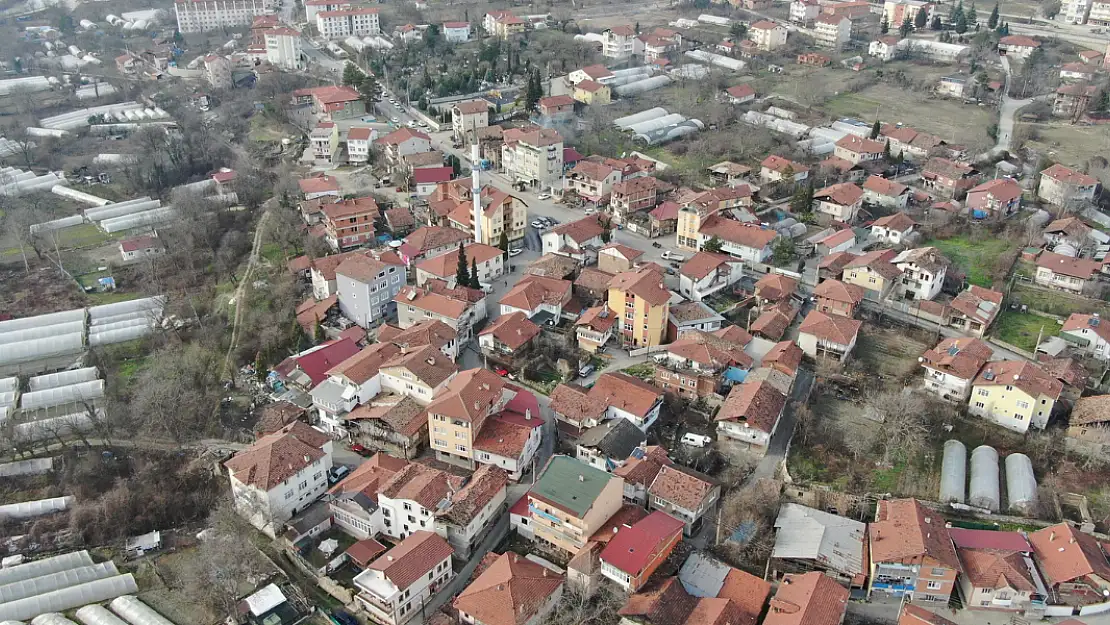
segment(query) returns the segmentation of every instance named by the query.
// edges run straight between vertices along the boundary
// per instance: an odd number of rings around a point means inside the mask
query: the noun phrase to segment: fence
[[[629,356],[638,356],[667,351],[668,347],[667,345],[658,345],[629,350]]]

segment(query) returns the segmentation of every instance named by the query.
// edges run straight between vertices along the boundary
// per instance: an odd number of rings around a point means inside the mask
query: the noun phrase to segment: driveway
[[[1001,64],[1006,74],[1002,100],[1000,107],[996,146],[979,158],[986,160],[1003,152],[1008,152],[1011,148],[1015,118],[1021,108],[1033,102],[1032,98],[1020,100],[1013,99],[1009,95],[1012,74],[1008,58],[1001,55]]]
[[[766,454],[760,461],[755,469],[744,482],[743,487],[751,486],[761,479],[770,479],[774,477],[780,465],[786,457],[796,424],[796,416],[793,408],[795,403],[804,403],[809,394],[812,385],[814,381],[814,374],[805,368],[799,369],[791,391],[790,401],[785,409],[772,438]]]

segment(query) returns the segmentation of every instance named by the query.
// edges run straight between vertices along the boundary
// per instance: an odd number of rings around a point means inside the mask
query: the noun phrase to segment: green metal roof
[[[531,490],[533,494],[574,513],[579,518],[584,516],[613,475],[587,465],[569,456],[559,455],[553,457],[537,482]]]

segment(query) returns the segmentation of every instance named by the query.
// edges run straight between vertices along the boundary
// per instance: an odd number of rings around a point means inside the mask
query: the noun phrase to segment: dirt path
[[[252,248],[246,269],[234,294],[235,310],[231,339],[220,377],[230,377],[230,372],[232,355],[238,343],[243,308],[242,303],[245,288],[249,283],[260,256],[263,235],[265,231],[265,226],[270,216],[268,208],[259,220],[256,230]]]

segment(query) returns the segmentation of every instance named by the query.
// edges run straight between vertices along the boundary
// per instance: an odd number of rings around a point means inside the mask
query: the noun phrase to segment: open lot
[[[961,235],[938,240],[930,240],[927,244],[935,247],[965,273],[968,283],[990,288],[993,284],[992,276],[1000,258],[1017,248],[1018,244],[1007,239]]]
[[[993,108],[968,105],[918,92],[910,91],[883,84],[871,86],[859,92],[842,94],[832,98],[823,105],[823,109],[833,117],[862,117],[866,122],[876,118],[889,123],[901,123],[950,141],[965,144],[971,148],[993,144],[986,133],[987,127],[994,122],[996,112]]]
[[[1011,297],[1020,303],[1026,305],[1031,309],[1059,316],[1066,317],[1073,313],[1083,313],[1087,314],[1097,312],[1104,316],[1110,315],[1110,303],[1101,300],[1073,295],[1059,291],[1045,289],[1030,285],[1017,283],[1011,290]]]
[[[903,328],[886,328],[865,324],[862,328],[856,349],[852,351],[857,359],[857,363],[869,374],[885,378],[897,378],[918,375],[918,357],[934,345],[923,338],[915,335]]]
[[[994,325],[993,335],[997,338],[1027,351],[1031,352],[1035,351],[1039,335],[1043,338],[1059,334],[1059,326],[1055,319],[1030,313],[1006,310],[1000,314]]]
[[[1095,156],[1104,156],[1110,152],[1110,124],[1092,125],[1064,125],[1032,124],[1033,129],[1039,136],[1039,140],[1026,142],[1025,147],[1039,151],[1055,161],[1071,167],[1080,167],[1089,159]],[[1015,132],[1021,132],[1020,128]]]

